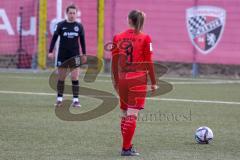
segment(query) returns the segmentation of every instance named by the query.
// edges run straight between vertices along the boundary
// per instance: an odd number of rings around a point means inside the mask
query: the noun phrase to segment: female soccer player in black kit
[[[59,35],[60,37],[60,42],[58,55],[57,60],[58,73],[57,92],[57,100],[55,105],[56,107],[60,107],[62,105],[64,89],[64,82],[67,75],[68,66],[69,67],[74,66],[75,69],[71,70],[72,89],[73,95],[73,101],[72,106],[75,107],[81,107],[78,97],[79,91],[79,80],[78,80],[80,68],[75,66],[80,66],[80,60],[79,39],[81,44],[82,54],[83,54],[81,58],[82,63],[86,63],[87,59],[86,54],[86,49],[85,40],[84,29],[81,23],[76,22],[76,19],[77,9],[75,5],[69,5],[66,10],[67,18],[67,19],[62,21],[57,24],[52,40],[50,45],[48,57],[52,59],[54,58],[53,50],[58,37]],[[66,61],[68,61],[67,63],[66,65]]]

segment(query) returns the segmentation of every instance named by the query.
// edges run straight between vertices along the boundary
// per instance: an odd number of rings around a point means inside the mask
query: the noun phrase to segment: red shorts
[[[146,72],[130,72],[126,73],[120,73],[118,87],[119,87],[120,107],[121,109],[126,110],[129,108],[135,109],[139,109],[140,110],[144,108],[146,94],[147,88],[147,76]]]

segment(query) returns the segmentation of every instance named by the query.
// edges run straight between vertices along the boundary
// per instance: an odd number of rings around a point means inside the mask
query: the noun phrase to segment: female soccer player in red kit
[[[122,141],[122,149],[121,156],[138,156],[139,154],[133,147],[132,141],[135,131],[137,118],[139,110],[144,109],[144,106],[147,89],[147,76],[149,76],[151,81],[151,90],[153,91],[157,89],[157,88],[152,60],[152,44],[150,36],[142,32],[144,21],[145,14],[142,11],[134,10],[129,13],[128,17],[129,29],[121,33],[114,36],[114,42],[115,48],[112,52],[112,72],[113,76],[114,86],[118,93],[120,98],[120,107],[122,111],[121,125]]]

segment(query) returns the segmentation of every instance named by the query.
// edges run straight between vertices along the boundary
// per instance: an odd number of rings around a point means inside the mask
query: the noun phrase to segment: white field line
[[[196,81],[188,82],[190,81],[180,82],[170,82],[168,83],[179,85],[193,84],[197,84],[201,85],[204,84],[239,84],[240,82],[240,81],[236,81],[226,80],[221,80],[217,81],[205,81],[205,82],[203,81],[199,82],[201,81]]]
[[[201,84],[199,85],[204,84],[239,84],[240,82],[239,80],[216,80],[212,79],[206,80],[205,81],[201,79],[195,79],[197,80],[191,79],[184,79],[187,80],[193,80],[191,81],[183,81],[179,82],[173,81],[166,81],[172,84],[180,85],[193,84]],[[40,77],[32,77],[16,76],[8,76],[5,78],[21,79],[39,79],[48,80],[47,76],[46,78]],[[98,79],[94,82],[104,82],[108,83],[113,81],[110,80],[101,80]],[[163,78],[162,80],[164,80]]]
[[[194,84],[200,84],[198,85],[205,84],[239,84],[240,82],[240,81],[223,80],[222,80],[217,80],[219,81],[204,81],[206,82],[202,81],[187,81],[177,82],[173,81],[175,82],[170,81],[166,81],[166,82],[171,83],[169,84],[179,85]],[[96,80],[96,82],[104,82],[108,83],[113,81],[110,80]],[[163,78],[163,81],[165,81],[165,80]]]
[[[216,77],[217,78],[212,77],[214,78],[195,78],[197,79],[190,77],[175,77],[171,76],[169,77],[165,75],[164,74],[161,78],[161,79],[174,80],[189,81],[189,80],[193,81],[197,80],[198,81],[214,81],[218,80],[225,81],[228,79],[220,79]],[[109,74],[99,74],[99,77],[109,77],[110,79],[111,75]],[[232,81],[236,80],[240,80],[238,79],[232,79]]]
[[[170,101],[177,102],[185,102],[198,103],[202,103],[217,104],[227,104],[236,105],[240,105],[240,102],[229,101],[225,101],[211,100],[200,100],[186,99],[182,99],[166,98],[156,98],[152,97],[154,98],[147,98],[151,100],[162,101],[168,101],[172,102]]]
[[[151,98],[146,98],[150,100],[161,101],[178,102],[182,102],[197,103],[201,103],[218,104],[223,104],[236,105],[240,105],[240,102],[228,101],[209,100],[201,100],[187,99],[183,99],[169,98],[165,98],[149,97]],[[49,96],[56,96],[56,93],[52,93],[36,92],[28,92],[12,91],[0,90],[0,94],[15,94],[28,95],[32,95]],[[90,96],[94,98],[103,97],[103,96],[91,95]],[[111,96],[104,96],[106,97],[111,98]],[[82,97],[86,97],[87,96],[83,96],[79,95]],[[67,95],[70,96],[72,95]]]

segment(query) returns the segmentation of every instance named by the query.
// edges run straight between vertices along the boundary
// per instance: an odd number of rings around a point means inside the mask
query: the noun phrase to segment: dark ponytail
[[[142,30],[144,22],[145,14],[142,12],[137,10],[133,10],[129,13],[128,18],[130,21],[131,19],[131,23],[132,27],[135,27],[133,28],[137,31],[135,32],[140,32]]]

